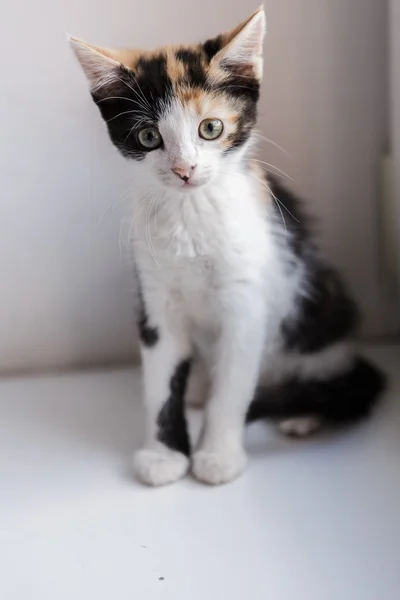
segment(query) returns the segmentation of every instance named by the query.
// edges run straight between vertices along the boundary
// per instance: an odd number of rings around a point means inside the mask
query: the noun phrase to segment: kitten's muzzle
[[[190,178],[193,174],[193,172],[196,167],[196,165],[188,167],[179,167],[181,166],[172,167],[172,171],[182,180],[186,183],[189,183]]]

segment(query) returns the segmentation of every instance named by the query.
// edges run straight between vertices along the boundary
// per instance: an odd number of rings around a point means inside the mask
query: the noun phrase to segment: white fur
[[[224,159],[222,151],[224,150],[223,141],[234,131],[235,126],[226,119],[229,113],[222,109],[215,115],[207,102],[203,103],[201,116],[196,113],[194,106],[188,105],[183,106],[180,102],[175,100],[167,105],[163,116],[158,123],[158,127],[164,142],[165,150],[158,150],[147,155],[145,161],[139,165],[140,171],[140,179],[145,182],[145,193],[152,189],[152,193],[165,193],[165,188],[192,195],[196,187],[208,185],[220,179],[226,179],[226,173],[235,173],[230,167],[239,162],[246,148]],[[214,141],[203,140],[198,133],[199,125],[202,120],[215,117],[225,120],[223,135]],[[192,188],[185,187],[184,182],[172,171],[176,167],[187,170],[195,166],[191,179]]]
[[[169,484],[184,476],[187,472],[189,468],[189,461],[187,457],[180,453],[169,449],[161,443],[150,449],[144,448],[135,454],[134,459],[134,468],[136,475],[141,482],[147,485],[154,486],[160,486]]]
[[[201,357],[197,357],[197,359],[193,361],[188,386],[186,393],[186,403],[193,408],[200,408],[204,406],[208,398],[210,390],[210,384],[208,370],[204,360],[201,359]]]
[[[315,379],[324,380],[337,373],[344,370],[351,365],[354,354],[352,345],[347,342],[339,342],[328,347],[318,352],[308,354],[276,352],[265,361],[260,377],[260,383],[267,384],[279,383],[281,381],[295,376],[305,380],[310,378]]]
[[[189,466],[189,459],[158,442],[158,416],[169,395],[171,378],[180,362],[194,356],[201,360],[206,373],[201,373],[195,363],[189,394],[193,403],[206,405],[204,425],[199,446],[193,457],[193,473],[199,480],[213,484],[228,482],[242,473],[246,460],[242,438],[247,409],[259,382],[275,382],[294,375],[301,377],[325,377],[345,367],[351,352],[343,343],[309,356],[283,353],[280,333],[282,320],[296,316],[296,296],[300,289],[306,296],[307,288],[303,264],[293,255],[286,230],[278,220],[267,185],[243,159],[252,140],[227,154],[227,139],[236,127],[232,114],[243,109],[233,98],[228,104],[223,94],[214,99],[210,93],[199,106],[189,100],[184,105],[172,97],[165,99],[161,117],[157,123],[164,145],[145,155],[144,160],[132,163],[137,172],[133,221],[129,229],[132,233],[134,250],[149,326],[157,328],[160,340],[150,348],[142,347],[144,392],[147,411],[146,439],[144,448],[135,456],[135,470],[140,480],[150,485],[163,485],[184,476]],[[262,6],[235,34],[211,61],[225,67],[236,64],[252,65],[255,76],[261,79],[265,16]],[[121,52],[101,49],[76,39],[70,41],[94,90],[107,86],[118,76],[118,66],[123,59]],[[199,137],[199,124],[208,117],[223,120],[223,134],[210,142]],[[292,420],[281,425],[284,430],[306,430],[306,423]],[[224,78],[224,69],[212,69],[210,77]],[[190,172],[189,185],[176,175]]]
[[[176,102],[169,107],[159,125],[166,149],[149,153],[137,166],[137,206],[135,210],[134,247],[147,311],[152,325],[159,329],[160,339],[156,346],[142,351],[145,395],[147,410],[147,436],[145,448],[136,458],[135,467],[139,478],[149,484],[158,485],[183,477],[188,464],[157,441],[157,416],[168,396],[170,379],[177,364],[194,353],[200,355],[207,366],[210,380],[208,388],[200,380],[190,385],[198,403],[202,394],[208,389],[203,430],[199,447],[193,457],[193,473],[199,480],[213,484],[224,483],[238,476],[243,470],[246,460],[242,439],[246,412],[258,381],[275,381],[291,375],[324,377],[341,368],[349,358],[349,350],[342,344],[309,356],[282,354],[279,331],[282,320],[295,313],[295,296],[304,284],[303,265],[295,261],[288,242],[288,234],[278,221],[272,205],[273,200],[262,182],[250,172],[241,159],[246,148],[224,157],[219,140],[209,142],[199,139],[198,126],[201,119],[217,115],[198,115]],[[192,180],[194,186],[186,186],[171,170],[177,163],[196,167]],[[286,268],[291,259],[292,269]]]
[[[206,411],[206,422],[200,451],[193,459],[194,472],[201,480],[213,483],[227,481],[239,474],[245,464],[242,443],[243,425],[248,403],[257,382],[264,341],[265,324],[267,316],[265,300],[267,281],[266,266],[279,260],[271,238],[266,234],[267,224],[261,213],[265,210],[259,202],[260,192],[257,181],[242,174],[237,177],[226,175],[220,176],[217,187],[209,186],[192,194],[160,193],[156,197],[159,206],[147,217],[145,211],[138,216],[135,239],[136,259],[139,265],[146,305],[160,331],[160,340],[156,346],[143,352],[145,393],[148,410],[148,448],[153,446],[155,418],[167,397],[169,379],[177,363],[188,356],[193,344],[212,368],[212,388]],[[154,483],[158,482],[158,474],[154,475],[155,465],[152,469]]]
[[[212,485],[218,485],[228,483],[238,477],[244,470],[246,463],[246,455],[242,446],[239,446],[235,449],[228,447],[217,452],[211,452],[201,449],[194,454],[193,461],[193,473],[199,481]]]

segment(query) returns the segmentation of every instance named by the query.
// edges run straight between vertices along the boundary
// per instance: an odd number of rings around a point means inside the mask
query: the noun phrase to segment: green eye
[[[141,145],[148,150],[153,150],[161,146],[162,142],[162,138],[159,132],[155,127],[150,126],[142,129],[138,132],[138,139]]]
[[[223,123],[220,119],[211,118],[210,119],[206,119],[201,122],[199,128],[199,133],[200,137],[206,140],[214,140],[220,137],[222,133],[224,128]]]

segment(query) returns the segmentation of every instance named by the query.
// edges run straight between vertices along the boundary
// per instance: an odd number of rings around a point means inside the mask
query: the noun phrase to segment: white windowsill
[[[141,427],[140,386],[137,370],[118,370],[10,380],[0,382],[0,599],[8,600],[144,600],[162,599],[181,600],[219,599],[286,600],[396,600],[400,586],[400,349],[395,347],[372,350],[386,369],[397,374],[389,394],[373,419],[356,429],[301,442],[287,441],[260,424],[252,426],[247,436],[250,459],[246,474],[232,485],[214,489],[197,484],[189,478],[165,489],[148,489],[138,485],[130,476],[129,459],[132,449],[139,444]]]

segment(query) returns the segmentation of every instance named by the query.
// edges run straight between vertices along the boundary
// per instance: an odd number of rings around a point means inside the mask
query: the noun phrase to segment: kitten
[[[135,180],[136,224],[134,247],[140,306],[138,324],[141,343],[147,423],[145,447],[134,456],[136,476],[147,485],[164,485],[185,476],[190,466],[196,479],[211,485],[232,481],[244,470],[246,459],[243,441],[244,422],[267,417],[274,419],[283,433],[296,436],[308,435],[323,424],[347,422],[368,415],[385,383],[381,373],[355,352],[350,342],[358,321],[357,309],[338,274],[322,259],[313,244],[296,198],[257,166],[261,164],[249,157],[260,89],[265,16],[262,8],[232,31],[198,45],[167,47],[152,51],[102,49],[73,38],[70,42],[89,80],[92,97],[108,127],[111,140],[137,171]],[[199,444],[192,454],[184,412],[184,397],[193,404],[205,404],[204,426]]]

